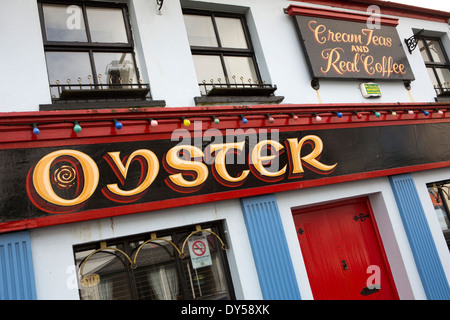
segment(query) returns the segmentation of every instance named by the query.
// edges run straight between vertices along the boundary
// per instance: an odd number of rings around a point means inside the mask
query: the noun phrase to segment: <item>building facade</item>
[[[450,299],[449,211],[450,161],[450,42],[449,13],[376,0],[328,1],[249,0],[111,1],[5,0],[1,16],[4,67],[10,71],[0,81],[0,154],[2,161],[0,177],[0,299],[112,300],[117,299],[188,300],[218,299],[259,300],[365,299],[442,300]]]

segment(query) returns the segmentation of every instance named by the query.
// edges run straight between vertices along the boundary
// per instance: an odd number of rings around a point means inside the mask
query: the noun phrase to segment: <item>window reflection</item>
[[[45,22],[45,29],[48,42],[49,41],[63,41],[86,42],[87,38],[84,19],[81,7],[74,5],[66,6],[68,5],[55,5],[45,4],[43,6],[43,10]]]
[[[132,55],[129,53],[94,53],[94,60],[98,75],[101,75],[103,85],[104,84],[118,84],[137,83],[137,79]]]

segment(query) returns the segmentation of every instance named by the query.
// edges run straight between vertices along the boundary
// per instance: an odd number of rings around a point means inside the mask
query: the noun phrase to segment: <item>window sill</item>
[[[64,100],[62,101],[73,100],[81,100],[104,99],[139,99],[144,100],[149,92],[149,88],[135,88],[129,89],[121,87],[116,88],[100,89],[63,89],[58,100]]]
[[[198,97],[194,97],[194,102],[195,100],[196,105],[217,104],[223,104],[223,103],[227,104],[231,103],[232,104],[241,103],[239,104],[246,103],[271,104],[278,104],[282,102],[284,98],[283,96],[200,96]]]
[[[166,103],[165,100],[120,100],[98,101],[88,101],[84,100],[82,101],[58,101],[52,104],[43,104],[39,105],[39,110],[42,111],[65,110],[97,109],[107,109],[130,108],[136,108],[159,107],[165,107]]]

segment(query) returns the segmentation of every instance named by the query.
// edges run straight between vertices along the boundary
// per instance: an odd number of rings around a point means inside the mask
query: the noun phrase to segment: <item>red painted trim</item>
[[[435,122],[450,122],[450,103],[361,103],[359,104],[297,104],[241,106],[166,108],[144,109],[138,112],[126,109],[112,110],[99,110],[95,112],[91,110],[0,113],[0,149],[28,148],[54,146],[147,140],[170,138],[173,131],[177,129],[188,129],[192,134],[194,129],[199,130],[196,134],[201,134],[209,129],[218,129],[223,131],[227,129],[245,129],[256,128],[260,129],[296,130],[327,129],[364,126],[396,125]],[[196,121],[202,121],[202,125],[199,129],[193,124],[189,127],[184,127],[181,120],[183,116],[190,118],[192,123]],[[113,122],[114,118],[122,121],[124,125],[123,130],[115,130]],[[79,121],[83,129],[78,135],[73,130],[73,121]],[[37,136],[32,134],[32,123],[38,123],[41,133]],[[149,117],[158,120],[159,124],[156,128],[149,125]],[[276,122],[270,124],[266,119],[265,114],[271,114]],[[322,122],[317,122],[314,118],[313,113],[321,114]],[[249,120],[246,125],[241,122],[240,115],[245,115]],[[334,111],[344,112],[344,116],[340,119],[335,116]],[[212,116],[217,116],[221,123],[217,125],[212,122]],[[353,112],[360,112],[364,115],[362,119],[357,119]],[[379,119],[373,115],[372,110],[378,111],[382,114]],[[430,116],[426,117],[421,113],[422,109],[429,110]],[[415,115],[409,115],[404,111],[408,109],[415,110]],[[436,108],[445,111],[444,115],[437,115]],[[398,112],[396,118],[390,115],[389,110]],[[292,112],[300,118],[296,121],[291,118]]]
[[[361,11],[365,12],[370,5],[375,5],[379,7],[383,15],[390,15],[398,17],[404,17],[421,20],[435,21],[436,22],[447,23],[447,19],[450,18],[450,13],[447,12],[414,6],[387,1],[375,0],[290,0],[294,2],[300,2],[332,7],[337,8]]]
[[[333,19],[350,21],[366,23],[371,16],[370,14],[363,14],[351,12],[341,11],[332,9],[328,9],[313,7],[309,7],[294,5],[290,5],[285,11],[292,17],[296,15],[299,15],[316,17]],[[393,26],[398,26],[398,19],[387,17],[380,16],[379,20],[382,25]]]
[[[274,193],[292,190],[308,188],[334,184],[368,179],[392,175],[421,171],[446,167],[450,167],[450,161],[443,162],[399,168],[360,173],[335,177],[329,177],[320,179],[304,181],[298,181],[284,184],[259,187],[258,188],[234,190],[225,192],[182,198],[171,199],[155,202],[131,205],[120,207],[102,209],[69,214],[57,215],[41,218],[31,219],[2,223],[0,223],[0,233],[43,227],[91,220],[153,211],[191,205],[232,199],[260,195],[268,193]]]

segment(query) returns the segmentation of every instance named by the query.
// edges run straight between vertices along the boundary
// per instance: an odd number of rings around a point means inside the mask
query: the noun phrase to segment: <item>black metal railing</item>
[[[251,79],[244,79],[244,77],[237,78],[236,76],[232,76],[230,80],[227,76],[223,79],[219,78],[215,80],[211,78],[209,81],[205,80],[198,84],[202,95],[228,95],[226,94],[235,95],[270,95],[276,90],[276,86],[255,80]]]
[[[435,85],[434,88],[437,96],[441,96],[446,95],[446,96],[450,95],[450,83],[448,82],[445,83],[441,85]]]
[[[117,99],[149,99],[150,86],[141,80],[137,81],[132,79],[125,80],[120,77],[113,77],[111,76],[105,81],[100,74],[95,82],[94,82],[91,76],[88,76],[88,83],[83,83],[82,78],[78,78],[74,83],[71,79],[67,79],[64,83],[56,79],[55,84],[50,84],[50,90],[53,102],[68,100]]]

